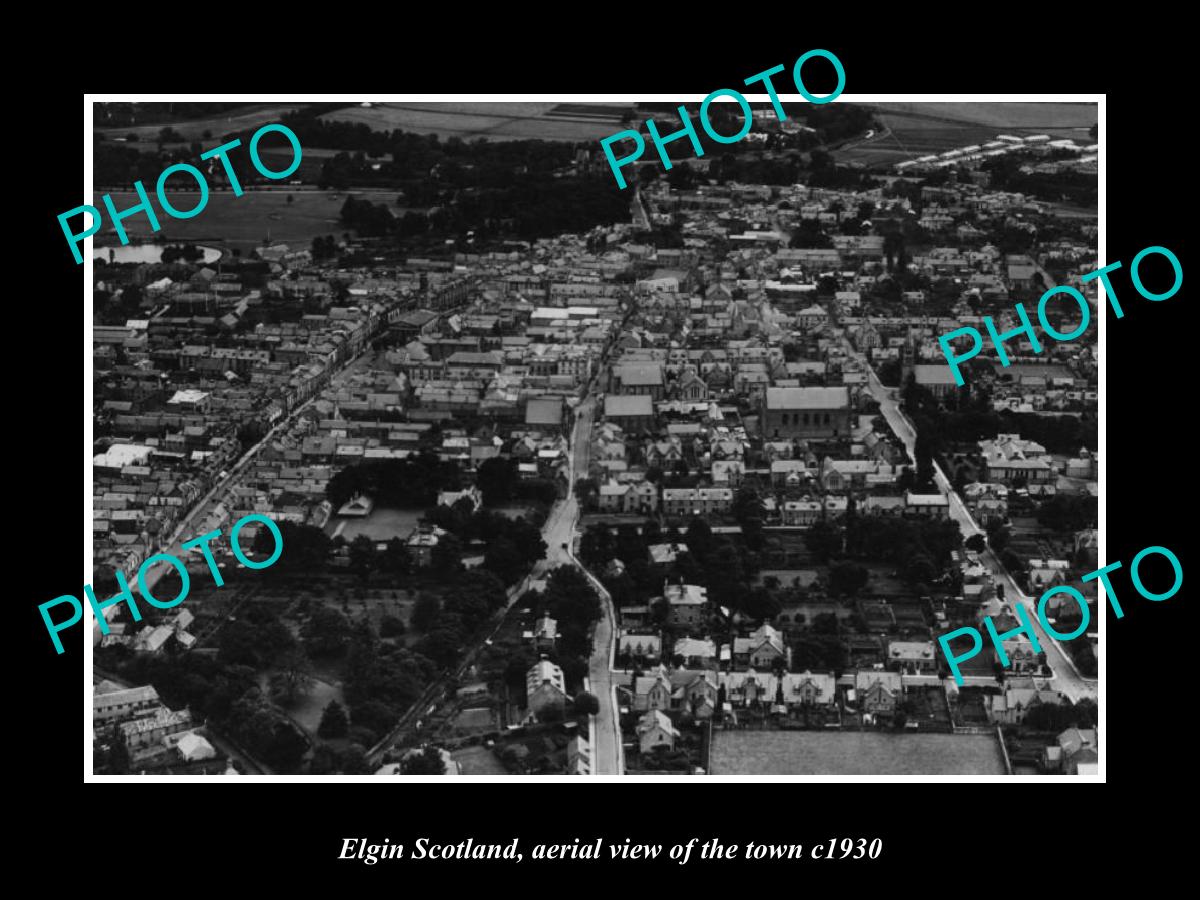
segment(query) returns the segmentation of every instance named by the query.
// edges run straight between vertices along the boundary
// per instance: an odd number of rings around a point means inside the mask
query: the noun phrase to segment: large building
[[[824,438],[848,436],[851,432],[851,410],[849,388],[843,387],[773,387],[766,390],[762,408],[761,435],[767,440],[794,438]]]

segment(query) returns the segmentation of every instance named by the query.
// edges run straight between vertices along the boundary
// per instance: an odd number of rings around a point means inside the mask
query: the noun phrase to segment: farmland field
[[[249,104],[227,116],[218,116],[195,120],[171,122],[169,126],[188,140],[201,140],[205,130],[211,133],[212,146],[216,145],[215,139],[224,135],[270,123],[279,122],[285,113],[304,108],[308,103],[280,103]],[[137,134],[140,141],[153,141],[165,126],[162,122],[145,125],[103,127],[103,111],[97,111],[95,118],[96,130],[110,136],[121,137],[131,133]]]
[[[709,774],[775,775],[919,775],[1006,774],[998,739],[989,735],[919,734],[896,734],[881,732],[755,731],[714,731]]]
[[[620,128],[620,118],[606,109],[599,110],[600,115],[579,112],[575,103],[561,110],[556,102],[445,102],[423,103],[381,102],[368,108],[352,107],[325,114],[322,119],[362,123],[378,130],[401,129],[405,131],[437,135],[443,138],[454,136],[467,140],[520,140],[535,139],[565,141],[589,141],[608,136]]]
[[[874,139],[850,144],[834,153],[839,162],[855,162],[870,166],[887,165],[931,153],[936,153],[971,144],[979,144],[993,140],[1002,132],[1022,136],[1038,133],[1047,134],[1054,138],[1072,138],[1081,143],[1089,143],[1088,129],[1097,122],[1097,105],[1089,103],[969,103],[884,102],[871,105],[887,131]]]
[[[145,214],[132,216],[122,223],[133,241],[164,239],[205,243],[215,247],[248,247],[261,245],[268,234],[272,243],[292,243],[306,248],[317,235],[339,235],[348,230],[339,221],[339,213],[348,196],[366,197],[374,202],[395,203],[395,192],[333,191],[296,190],[292,191],[248,191],[238,198],[230,192],[211,192],[206,206],[195,218],[180,220],[158,212],[160,231],[152,232]],[[129,208],[139,202],[134,192],[110,192],[111,199],[118,210]],[[119,244],[115,232],[106,223],[95,239],[99,245]],[[173,204],[185,211],[195,204],[195,195],[177,197],[168,192]],[[103,208],[97,196],[93,203]],[[287,203],[289,192],[295,200]]]

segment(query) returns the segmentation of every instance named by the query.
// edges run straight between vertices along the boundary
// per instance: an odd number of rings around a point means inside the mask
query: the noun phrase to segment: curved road
[[[1084,699],[1097,700],[1097,681],[1083,676],[1057,640],[1046,634],[1037,619],[1037,598],[1023,593],[1011,575],[993,552],[989,548],[979,558],[994,580],[1004,586],[1005,598],[1017,598],[1028,613],[1053,674],[1053,687],[1075,702]],[[915,460],[916,430],[892,397],[892,390],[881,383],[865,358],[843,337],[844,344],[848,352],[863,365],[868,375],[868,384],[871,395],[880,403],[880,411],[896,435],[902,440],[911,459]],[[948,498],[951,517],[960,525],[964,538],[986,533],[975,521],[939,465],[934,461],[935,482],[940,492]]]

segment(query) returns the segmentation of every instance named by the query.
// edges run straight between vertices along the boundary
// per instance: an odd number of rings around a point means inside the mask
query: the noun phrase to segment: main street
[[[1035,598],[1023,593],[995,553],[989,549],[980,555],[980,560],[996,583],[1003,586],[1005,598],[1018,600],[1027,612],[1037,634],[1038,641],[1054,674],[1052,680],[1054,688],[1076,702],[1083,699],[1097,700],[1097,681],[1084,677],[1057,640],[1045,633],[1037,619]],[[911,422],[900,409],[891,389],[882,384],[865,358],[843,337],[844,344],[848,352],[862,364],[868,374],[868,388],[880,406],[880,412],[905,446],[910,458],[915,461],[916,432]],[[975,521],[939,464],[934,460],[934,480],[940,492],[948,498],[951,518],[959,524],[964,538],[986,532]],[[989,652],[987,635],[982,652]]]

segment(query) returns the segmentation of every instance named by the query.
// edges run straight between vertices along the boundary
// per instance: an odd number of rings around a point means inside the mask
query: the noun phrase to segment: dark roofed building
[[[650,427],[654,420],[653,402],[650,396],[644,394],[636,395],[610,395],[606,396],[604,412],[606,420],[615,424],[628,433],[637,433]]]
[[[846,386],[838,387],[774,387],[766,389],[762,407],[761,433],[764,439],[830,437],[848,436],[851,431],[850,391]]]
[[[913,373],[917,384],[927,389],[936,397],[940,397],[957,389],[957,385],[949,365],[945,364],[920,364],[914,366]]]
[[[562,398],[532,398],[527,401],[526,407],[525,424],[531,428],[554,433],[561,433],[563,426],[563,405]]]

